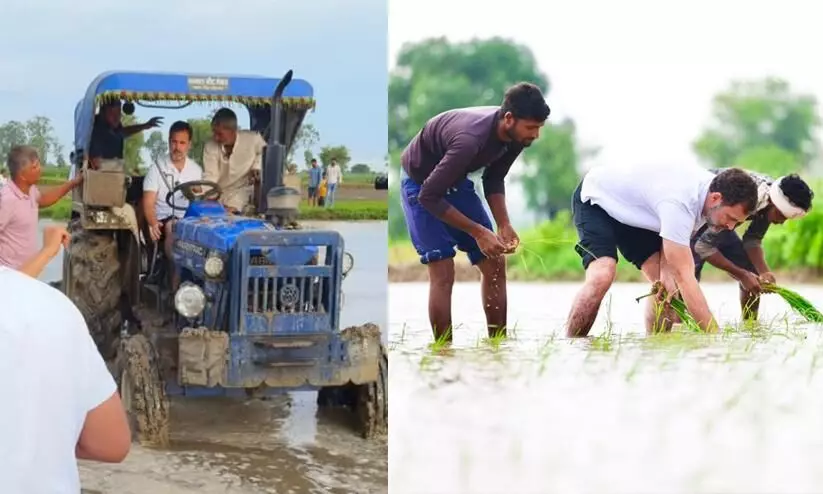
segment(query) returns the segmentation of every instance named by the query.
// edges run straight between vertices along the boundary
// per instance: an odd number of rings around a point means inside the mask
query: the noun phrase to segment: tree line
[[[37,149],[43,163],[59,167],[68,165],[68,156],[58,138],[50,119],[44,116],[36,116],[25,122],[9,121],[0,126],[0,156],[6,157],[13,146],[23,144],[33,145]],[[344,145],[328,145],[320,147],[316,156],[314,151],[321,141],[319,132],[312,123],[302,125],[287,159],[290,164],[294,164],[294,155],[297,149],[303,150],[303,166],[308,169],[312,159],[317,159],[324,168],[334,159],[340,165],[344,172],[359,173],[372,173],[372,169],[368,164],[360,163],[352,164],[349,149]],[[167,136],[158,129],[145,135],[139,132],[125,140],[124,149],[124,159],[131,170],[141,170],[168,152]],[[211,115],[205,118],[192,118],[187,120],[193,131],[192,144],[189,157],[202,164],[203,147],[211,136]],[[138,122],[134,115],[123,115],[122,122],[125,127]]]
[[[402,48],[389,80],[389,135],[390,165],[396,172],[399,168],[399,154],[427,119],[443,111],[457,107],[499,105],[506,87],[521,81],[535,82],[549,97],[551,86],[548,76],[538,65],[533,53],[527,46],[498,37],[455,43],[441,37],[407,44]],[[820,124],[815,96],[794,92],[787,81],[777,78],[734,82],[712,100],[712,119],[692,143],[693,151],[704,164],[713,167],[737,166],[774,175],[808,171],[820,154],[820,145],[815,136]],[[599,148],[583,145],[578,138],[573,118],[557,121],[550,117],[539,139],[523,152],[523,173],[510,179],[521,183],[528,210],[550,220],[559,212],[568,209],[573,192],[579,182],[583,163],[597,155]],[[398,184],[394,183],[390,190],[389,234],[392,239],[405,238],[407,234],[397,194]]]

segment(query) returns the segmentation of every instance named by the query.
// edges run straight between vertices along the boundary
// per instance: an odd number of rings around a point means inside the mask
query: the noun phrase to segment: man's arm
[[[765,258],[765,253],[762,247],[762,241],[770,226],[770,223],[766,214],[761,213],[755,216],[744,234],[742,239],[745,250],[749,258],[760,275],[762,275],[771,271]]]
[[[161,178],[157,166],[152,165],[148,170],[144,179],[143,186],[143,191],[142,204],[144,216],[149,227],[155,229],[158,225],[158,220],[156,216],[156,202],[158,198],[158,192]]]
[[[444,156],[421,186],[421,190],[418,196],[418,200],[422,206],[436,217],[456,228],[474,235],[484,227],[468,218],[447,202],[445,198],[448,189],[467,176],[469,165],[480,149],[480,142],[474,137],[467,134],[458,134],[450,140],[447,151]]]
[[[163,117],[153,117],[148,121],[144,123],[127,126],[121,126],[119,132],[126,138],[136,134],[153,128],[158,127]]]
[[[656,206],[660,218],[662,242],[666,268],[673,277],[689,311],[703,330],[707,332],[712,332],[716,330],[717,326],[704,295],[695,276],[695,267],[690,242],[691,233],[695,222],[695,218],[684,205],[674,201],[663,200]]]
[[[65,228],[56,225],[46,226],[43,232],[43,246],[38,253],[23,264],[18,270],[23,273],[34,278],[39,277],[43,270],[49,263],[59,252],[61,247],[67,246],[69,241],[69,235]]]
[[[498,229],[502,228],[510,224],[505,197],[505,178],[514,162],[517,157],[522,151],[522,146],[512,144],[510,149],[484,170],[482,178],[484,193]]]
[[[83,181],[82,174],[74,178],[59,185],[49,187],[40,192],[38,198],[38,204],[40,208],[45,208],[53,205]]]
[[[76,397],[82,410],[87,412],[75,449],[75,456],[80,459],[114,463],[118,463],[124,460],[131,448],[131,433],[125,411],[115,383],[96,347],[90,335],[81,314],[77,311],[75,321],[66,321],[74,324],[64,329],[76,331],[83,340],[76,348],[79,380]]]
[[[706,229],[695,241],[694,251],[700,258],[705,260],[710,264],[728,273],[734,278],[741,281],[749,272],[744,269],[740,268],[723,255],[715,245],[716,239],[716,234]]]
[[[203,151],[203,180],[217,183],[220,175],[219,167],[218,152],[217,145],[212,141],[207,141],[204,146]]]

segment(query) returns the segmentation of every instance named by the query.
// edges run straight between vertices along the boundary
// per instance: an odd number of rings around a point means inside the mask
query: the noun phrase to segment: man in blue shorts
[[[507,89],[501,107],[478,107],[450,110],[433,117],[412,140],[402,154],[401,199],[409,234],[423,264],[427,265],[430,283],[429,302],[429,316],[435,338],[441,341],[451,341],[451,297],[454,280],[454,264],[455,248],[467,253],[471,264],[478,267],[481,273],[482,299],[490,336],[506,335],[507,303],[505,261],[502,254],[514,252],[520,242],[510,222],[505,201],[504,179],[517,156],[536,139],[551,111],[538,87],[529,83],[520,83]],[[496,233],[468,174],[484,168],[482,177],[484,194],[497,227]]]

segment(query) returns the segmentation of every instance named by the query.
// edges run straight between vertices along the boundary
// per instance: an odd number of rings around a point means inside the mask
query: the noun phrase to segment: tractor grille
[[[248,290],[247,311],[251,313],[264,314],[268,313],[279,314],[314,313],[324,314],[328,309],[329,280],[324,277],[313,276],[297,277],[275,277],[249,277],[248,282]]]

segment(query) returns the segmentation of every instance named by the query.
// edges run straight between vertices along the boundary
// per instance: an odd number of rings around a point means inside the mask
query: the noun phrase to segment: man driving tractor
[[[213,138],[205,143],[203,153],[204,180],[218,183],[222,192],[222,203],[231,212],[237,214],[242,212],[250,202],[254,183],[259,180],[263,153],[266,144],[261,135],[253,131],[239,130],[237,116],[231,109],[222,108],[215,113],[211,123]]]
[[[169,193],[181,183],[201,180],[203,172],[199,164],[188,157],[193,134],[192,128],[187,122],[177,121],[170,127],[168,144],[169,154],[159,159],[148,169],[143,184],[143,198],[142,205],[152,241],[157,243],[162,242],[166,258],[170,268],[172,263],[173,227],[175,220],[182,218],[189,201],[182,192],[175,193],[171,200],[175,208],[168,204],[166,199]],[[171,273],[171,289],[176,291],[179,281],[174,269],[168,269]]]

